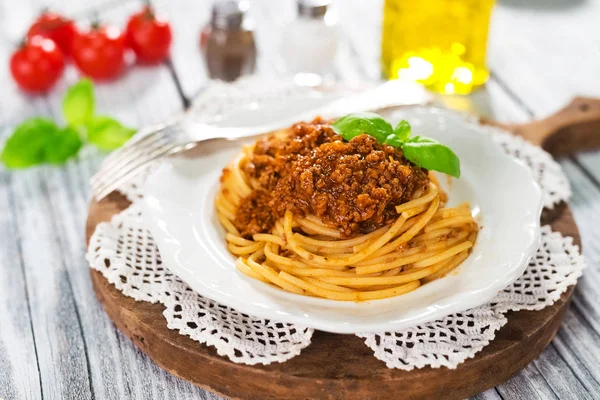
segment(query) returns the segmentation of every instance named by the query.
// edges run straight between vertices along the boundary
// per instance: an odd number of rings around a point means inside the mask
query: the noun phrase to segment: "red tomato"
[[[73,21],[51,12],[44,12],[36,19],[27,32],[27,37],[30,41],[35,36],[42,36],[53,40],[65,55],[70,55],[73,40],[76,33],[77,29]]]
[[[47,90],[54,85],[61,75],[65,67],[64,57],[54,41],[40,36],[35,36],[12,54],[10,61],[10,68],[12,76],[20,87],[26,91],[35,92],[42,92]]]
[[[72,53],[73,59],[80,71],[94,79],[102,80],[114,78],[121,73],[124,67],[125,63],[124,55],[125,51],[125,38],[119,29],[113,26],[106,26],[102,27],[95,27],[87,32],[81,32],[76,35],[73,42]]]
[[[150,7],[145,7],[143,10],[131,16],[128,22],[126,31],[127,39],[127,43],[132,49],[141,63],[157,63],[165,59],[169,53],[169,49],[172,39],[171,29],[169,23],[165,20],[158,18]]]

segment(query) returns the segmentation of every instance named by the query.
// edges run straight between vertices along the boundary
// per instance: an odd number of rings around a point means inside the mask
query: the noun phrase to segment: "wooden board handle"
[[[523,124],[499,124],[500,126],[517,134],[543,148],[555,157],[569,155],[579,151],[596,149],[600,147],[600,98],[576,97],[570,104],[549,117]]]

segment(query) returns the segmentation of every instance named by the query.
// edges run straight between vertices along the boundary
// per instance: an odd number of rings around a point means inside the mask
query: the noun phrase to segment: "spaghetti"
[[[348,170],[347,165],[340,167],[341,159],[354,155],[341,150],[343,146],[363,146],[366,134],[345,143],[329,130],[325,122],[317,120],[310,124],[297,125],[287,132],[281,132],[245,148],[224,170],[215,204],[219,220],[225,229],[228,250],[237,257],[236,267],[248,276],[293,293],[344,301],[360,301],[387,298],[410,292],[422,284],[446,275],[466,259],[476,239],[478,228],[467,202],[453,208],[444,208],[446,197],[433,177],[411,165],[395,150],[373,144],[368,152],[355,159],[362,160],[378,152],[390,152],[389,157],[367,165],[358,164],[368,177],[360,183],[362,192],[372,179],[376,181],[376,187],[368,187],[369,194],[388,183],[404,182],[404,190],[395,197],[389,196],[373,207],[368,200],[342,209],[343,203],[366,197],[351,191],[335,192],[334,188],[321,185],[321,192],[314,190],[305,198],[302,183],[295,185],[285,178],[294,175],[295,168],[306,174],[308,160],[311,166],[320,164],[312,157],[317,150],[335,143],[336,152],[326,155],[336,168],[329,169],[328,182],[336,186],[334,175],[340,170]],[[335,211],[351,210],[336,221],[330,213],[332,206],[318,208],[320,192],[331,194],[329,202],[337,201]],[[299,150],[295,148],[288,153],[290,144],[315,134],[315,130],[326,135]],[[274,168],[267,179],[256,170],[266,171],[260,161],[268,156],[272,167],[279,156],[283,161],[280,169]],[[401,165],[409,167],[408,179],[397,179]],[[296,202],[282,203],[281,191],[288,193]],[[344,182],[356,180],[357,169],[345,176]],[[319,177],[311,176],[318,188]],[[303,210],[298,205],[309,205]],[[376,210],[369,214],[363,210]]]

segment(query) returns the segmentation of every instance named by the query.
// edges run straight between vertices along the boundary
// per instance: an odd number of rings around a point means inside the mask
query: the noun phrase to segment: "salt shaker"
[[[282,34],[282,55],[290,71],[294,73],[308,73],[323,75],[331,65],[335,57],[338,39],[336,26],[337,20],[335,13],[331,6],[333,0],[297,0],[297,18],[286,25]]]
[[[201,31],[201,46],[205,59],[209,75],[213,79],[218,79],[231,82],[241,76],[253,73],[256,65],[256,48],[254,36],[254,23],[247,15],[249,0],[222,0],[214,3],[210,23]]]

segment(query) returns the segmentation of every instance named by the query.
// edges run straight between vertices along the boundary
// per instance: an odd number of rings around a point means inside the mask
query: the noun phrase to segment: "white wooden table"
[[[217,397],[165,373],[119,332],[105,315],[93,293],[84,254],[84,224],[89,198],[88,180],[97,168],[102,155],[91,152],[62,168],[41,167],[15,173],[0,169],[0,399],[192,399]],[[492,75],[487,87],[468,98],[448,99],[452,106],[492,116],[502,121],[521,121],[544,116],[566,104],[574,95],[600,96],[600,0],[500,0],[494,12],[488,56]],[[600,397],[600,201],[600,152],[591,152],[560,160],[573,185],[572,207],[583,238],[584,251],[589,267],[580,281],[559,334],[540,357],[507,383],[476,396],[483,399],[594,398]],[[97,85],[97,108],[135,127],[158,122],[182,110],[208,81],[198,48],[198,32],[208,17],[209,3],[201,0],[154,0],[155,5],[169,15],[175,30],[171,61],[154,68],[135,68],[116,83]],[[0,0],[0,138],[6,137],[17,123],[29,116],[46,115],[60,119],[60,99],[66,87],[78,79],[72,66],[52,93],[39,97],[25,97],[15,88],[7,68],[9,54],[36,13],[46,5],[82,21],[97,15],[103,20],[123,25],[126,17],[142,3],[137,0]],[[335,66],[337,79],[379,79],[380,71],[378,66],[381,1],[343,0],[340,9],[341,43]],[[281,29],[281,18],[293,11],[290,1],[255,0],[252,11],[258,27],[257,38],[259,49],[258,74],[284,76],[287,70],[278,54],[277,31]]]

